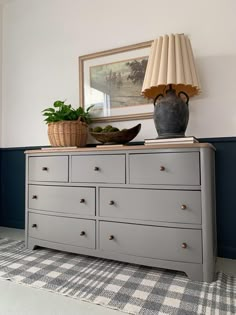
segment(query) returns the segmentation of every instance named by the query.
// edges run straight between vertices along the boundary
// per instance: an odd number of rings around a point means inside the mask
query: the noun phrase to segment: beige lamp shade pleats
[[[158,94],[165,94],[166,86],[171,85],[174,90],[175,89],[177,94],[181,91],[187,93],[189,97],[199,94],[200,90],[200,85],[195,66],[194,58],[190,41],[186,35],[182,34],[172,34],[159,37],[158,39],[155,39],[151,47],[151,51],[149,57],[142,89],[142,95],[148,98],[154,99]]]

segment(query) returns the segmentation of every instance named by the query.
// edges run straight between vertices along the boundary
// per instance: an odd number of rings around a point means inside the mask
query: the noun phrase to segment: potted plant
[[[54,102],[53,107],[47,108],[42,111],[45,117],[44,121],[48,124],[48,135],[51,146],[76,146],[81,147],[86,145],[88,133],[88,126],[91,121],[90,113],[89,112],[92,106],[91,106],[85,110],[82,106],[75,109],[69,104],[65,104],[65,101],[58,100]]]

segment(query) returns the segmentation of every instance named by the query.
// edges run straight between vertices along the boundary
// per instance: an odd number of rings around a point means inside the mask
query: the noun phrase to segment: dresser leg
[[[186,267],[184,271],[186,273],[190,280],[197,281],[204,281],[203,278],[203,269],[202,265],[197,266],[195,265],[193,266],[189,265],[191,266],[186,266]]]
[[[36,246],[35,243],[32,241],[31,240],[30,238],[29,238],[27,246],[27,249],[33,250],[37,248],[37,244]]]
[[[212,272],[207,272],[209,273],[203,276],[203,281],[210,283],[216,280],[216,274],[213,270]]]

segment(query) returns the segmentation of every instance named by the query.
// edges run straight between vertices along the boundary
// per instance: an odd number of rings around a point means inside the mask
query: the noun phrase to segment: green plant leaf
[[[86,112],[83,107],[80,106],[76,109],[73,108],[71,104],[65,104],[65,101],[62,101],[58,100],[53,103],[54,109],[53,107],[47,108],[42,111],[44,117],[45,115],[46,117],[44,120],[47,124],[51,122],[55,122],[65,120],[77,120],[79,117],[81,121],[82,121],[88,124],[91,122],[91,118],[89,112],[89,110],[95,105],[92,105],[86,109]]]
[[[59,101],[55,101],[53,105],[55,107],[59,107],[63,106],[65,101],[61,101],[57,100]]]
[[[96,105],[90,105],[86,110],[86,112],[88,112]]]
[[[55,112],[55,109],[53,108],[46,108],[48,109],[45,109],[41,112],[46,112],[47,111],[51,112]]]

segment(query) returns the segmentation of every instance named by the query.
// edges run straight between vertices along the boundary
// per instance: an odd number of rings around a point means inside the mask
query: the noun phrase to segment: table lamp
[[[194,58],[190,41],[186,35],[182,34],[172,34],[159,37],[153,41],[143,83],[142,92],[143,96],[154,100],[154,122],[159,137],[164,138],[169,138],[184,137],[189,118],[189,105],[188,107],[189,98],[200,93],[200,85],[195,66]]]

